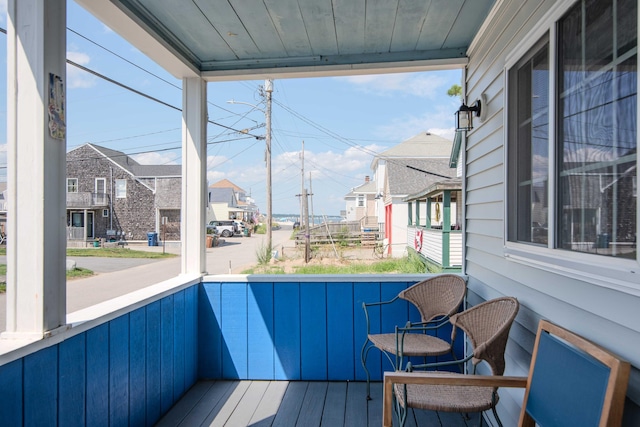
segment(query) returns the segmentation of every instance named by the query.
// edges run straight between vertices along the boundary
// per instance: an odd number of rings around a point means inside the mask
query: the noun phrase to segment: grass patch
[[[353,262],[342,264],[316,264],[296,265],[292,266],[290,270],[282,265],[275,265],[261,264],[249,269],[243,271],[242,274],[294,274],[317,275],[348,274],[421,274],[429,271],[419,256],[410,254],[406,257],[402,258],[391,258],[373,262]]]
[[[71,280],[81,278],[88,277],[94,275],[94,273],[92,270],[81,268],[74,268],[76,269],[67,271],[66,276],[67,280]]]
[[[261,244],[256,250],[256,257],[259,264],[260,265],[265,265],[269,263],[271,259],[272,252],[271,248],[264,244]]]
[[[166,253],[133,250],[126,248],[69,248],[66,251],[67,256],[82,257],[98,257],[121,258],[143,258],[147,259],[170,258],[177,256],[176,254]]]
[[[145,251],[141,251],[117,247],[119,248],[67,248],[66,252],[67,256],[84,257],[99,257],[122,258],[143,258],[148,259],[171,258],[177,256],[176,254]],[[6,255],[6,247],[2,247],[0,250],[0,255]]]
[[[394,259],[387,259],[372,263],[353,263],[346,265],[307,265],[298,267],[294,267],[295,274],[317,274],[321,275],[334,274],[402,274],[425,273],[425,266],[421,263],[417,263],[409,257]]]
[[[283,268],[279,266],[262,266],[257,269],[253,268],[247,269],[242,271],[241,274],[251,275],[252,274],[265,274],[282,275],[286,274]]]
[[[94,273],[92,270],[81,268],[75,268],[74,270],[70,270],[66,272],[66,276],[67,280],[70,280],[87,277],[94,275]],[[0,283],[0,293],[6,293],[6,282],[2,281]],[[6,269],[7,269],[5,264],[0,264],[0,275],[6,275]]]

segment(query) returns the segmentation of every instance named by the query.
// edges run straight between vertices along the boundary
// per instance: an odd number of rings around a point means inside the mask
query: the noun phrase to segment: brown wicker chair
[[[417,283],[401,292],[395,297],[388,301],[369,303],[363,303],[363,309],[365,313],[367,338],[361,350],[361,361],[367,377],[367,399],[370,399],[370,374],[366,364],[368,353],[374,347],[382,351],[392,365],[395,370],[401,370],[403,358],[417,356],[421,357],[438,356],[450,353],[453,354],[453,343],[428,334],[448,324],[448,318],[459,310],[466,292],[466,281],[461,276],[450,274],[441,274]],[[397,328],[393,333],[371,334],[368,307],[390,304],[399,299],[403,299],[413,304],[419,311],[421,318],[421,322],[415,323],[408,322],[404,328]]]
[[[503,297],[481,303],[463,312],[451,316],[450,321],[454,327],[452,334],[452,342],[458,327],[465,332],[473,348],[473,353],[460,362],[472,361],[474,374],[478,363],[485,360],[494,376],[503,375],[505,367],[504,354],[511,325],[519,309],[518,301],[511,297]],[[396,412],[402,426],[405,421],[408,407],[438,411],[467,413],[474,412],[482,412],[492,408],[500,426],[501,425],[494,408],[498,400],[497,387],[458,387],[450,385],[432,385],[404,384],[400,381],[394,385],[394,393],[396,400]],[[415,368],[427,368],[430,366],[422,365]],[[436,364],[442,366],[448,363]]]

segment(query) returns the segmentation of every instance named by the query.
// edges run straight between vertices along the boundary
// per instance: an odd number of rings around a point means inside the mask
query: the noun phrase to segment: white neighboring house
[[[377,185],[376,214],[385,238],[389,245],[389,254],[395,257],[402,257],[406,252],[407,241],[408,203],[404,200],[407,196],[420,192],[433,184],[456,176],[456,170],[449,167],[452,145],[452,141],[437,135],[426,132],[422,132],[383,152],[376,156],[372,162],[371,167],[374,173],[374,181]]]
[[[235,219],[248,222],[257,221],[258,209],[251,197],[247,196],[247,192],[227,179],[223,179],[209,186],[208,191],[208,198],[207,221]]]
[[[375,182],[371,181],[369,176],[366,176],[364,183],[356,187],[352,188],[351,192],[344,197],[346,202],[346,222],[359,221],[361,224],[361,228],[378,228],[376,209],[376,202],[377,186]]]
[[[207,220],[208,222],[212,220],[226,220],[231,219],[231,213],[236,211],[238,205],[235,193],[232,188],[209,188],[208,192],[209,208]]]

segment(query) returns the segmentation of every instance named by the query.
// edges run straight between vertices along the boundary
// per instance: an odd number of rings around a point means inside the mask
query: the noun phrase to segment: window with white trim
[[[95,178],[95,193],[98,194],[102,194],[106,193],[106,179],[104,178]]]
[[[67,192],[70,193],[77,193],[78,191],[78,179],[76,178],[67,178]]]
[[[364,207],[365,205],[365,195],[363,194],[358,194],[357,197],[357,207]]]
[[[118,198],[126,198],[127,182],[125,179],[116,179],[115,182],[115,197]]]
[[[508,70],[507,241],[604,256],[637,259],[636,239],[638,215],[637,187],[637,4],[636,0],[579,0],[556,23],[555,27]]]

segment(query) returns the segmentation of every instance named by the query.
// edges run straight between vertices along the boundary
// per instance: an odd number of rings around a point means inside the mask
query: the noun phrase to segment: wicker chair
[[[451,316],[450,321],[454,327],[452,334],[453,341],[458,327],[465,332],[473,348],[473,353],[460,362],[472,361],[474,374],[478,363],[485,360],[495,377],[504,374],[505,365],[504,354],[510,329],[519,308],[519,302],[513,297],[503,297],[484,302],[456,315]],[[495,410],[498,400],[497,387],[464,387],[449,385],[425,385],[396,383],[393,388],[396,401],[396,412],[402,426],[406,419],[407,407],[437,411],[466,413],[481,412],[492,409],[499,425],[502,425]],[[428,368],[428,366],[416,366],[416,368]],[[446,365],[446,361],[437,365]],[[457,374],[463,378],[465,374]]]
[[[384,381],[383,427],[392,427],[392,405],[393,389],[399,384],[418,384],[429,387],[430,392],[446,387],[459,389],[463,387],[479,388],[494,387],[525,388],[518,424],[519,427],[532,427],[539,425],[621,427],[631,364],[610,351],[562,327],[545,320],[540,320],[527,377],[443,374],[431,372],[386,372]]]
[[[374,347],[382,351],[392,365],[395,370],[401,370],[403,358],[417,356],[421,357],[438,356],[450,353],[453,354],[453,343],[429,334],[448,324],[449,317],[458,311],[466,293],[466,282],[462,277],[450,274],[442,274],[417,283],[401,292],[391,300],[371,303],[363,303],[363,309],[365,313],[367,338],[361,350],[361,362],[366,374],[367,382],[367,399],[370,399],[370,374],[366,364],[368,353]],[[404,328],[398,328],[392,333],[372,334],[369,313],[369,308],[393,303],[399,299],[403,299],[413,304],[419,311],[421,318],[421,322],[415,323],[407,322]]]

